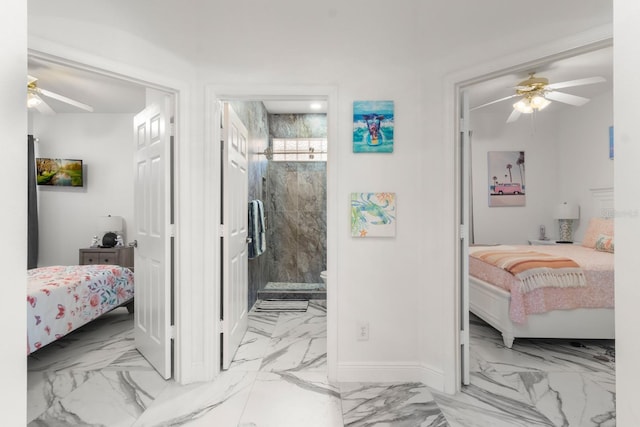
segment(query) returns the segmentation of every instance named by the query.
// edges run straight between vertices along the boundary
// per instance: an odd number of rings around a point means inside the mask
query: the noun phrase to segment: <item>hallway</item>
[[[418,383],[368,384],[352,383],[329,385],[326,376],[326,301],[312,300],[306,313],[251,313],[248,331],[231,367],[213,382],[182,385],[162,380],[133,347],[132,318],[125,309],[117,309],[30,357],[28,364],[28,420],[30,426],[159,426],[286,427],[383,426],[405,427],[428,426],[615,426],[615,386],[613,341],[516,340],[513,350],[505,349],[497,332],[472,316],[472,384],[454,397],[437,393]]]

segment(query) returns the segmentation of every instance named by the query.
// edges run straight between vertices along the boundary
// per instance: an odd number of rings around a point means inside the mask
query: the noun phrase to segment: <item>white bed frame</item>
[[[511,348],[515,338],[565,338],[588,339],[615,339],[615,310],[611,308],[585,308],[565,310],[556,310],[539,314],[533,314],[527,315],[526,323],[518,324],[512,322],[509,315],[510,295],[508,291],[490,284],[482,280],[469,275],[469,310],[502,333],[504,343],[506,347]],[[603,217],[612,217],[614,209],[614,195],[613,188],[591,188],[593,215]]]
[[[505,346],[511,348],[515,338],[564,338],[587,339],[615,339],[614,308],[585,308],[566,310],[556,310],[544,313],[527,315],[526,323],[520,324],[512,322],[509,315],[510,296],[509,292],[469,275],[469,308],[471,312],[501,332]]]

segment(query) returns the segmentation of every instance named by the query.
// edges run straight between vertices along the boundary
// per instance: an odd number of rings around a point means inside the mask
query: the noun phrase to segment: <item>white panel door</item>
[[[223,177],[222,182],[223,189],[222,206],[223,253],[222,266],[223,277],[222,294],[222,332],[223,336],[222,369],[228,369],[247,328],[248,304],[248,247],[247,243],[248,231],[248,131],[228,103],[223,103],[222,140],[223,149],[222,158]]]
[[[134,308],[135,330],[134,334],[136,347],[140,352],[165,379],[171,378],[171,335],[170,331],[171,313],[170,271],[171,271],[169,239],[170,219],[170,134],[168,128],[168,98],[164,106],[152,105],[134,117],[135,149],[134,238],[137,242],[135,253],[135,291]]]
[[[461,220],[460,240],[461,272],[460,270],[461,284],[460,318],[461,330],[460,336],[461,346],[461,369],[462,383],[468,385],[470,381],[469,362],[470,345],[469,330],[469,266],[468,268],[470,221],[470,173],[471,169],[470,162],[470,140],[469,117],[469,108],[468,95],[466,91],[461,91],[461,98],[460,125],[460,153],[461,157],[460,161],[461,171],[461,200],[459,204],[461,208],[460,216]]]

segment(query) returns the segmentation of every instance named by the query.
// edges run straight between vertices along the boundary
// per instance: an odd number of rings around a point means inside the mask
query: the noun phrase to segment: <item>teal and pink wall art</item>
[[[394,146],[394,101],[354,101],[353,106],[353,153],[392,153]]]

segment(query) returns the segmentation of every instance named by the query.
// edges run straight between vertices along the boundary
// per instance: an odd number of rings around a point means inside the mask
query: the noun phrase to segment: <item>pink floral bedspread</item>
[[[54,341],[112,309],[132,299],[134,295],[134,286],[133,272],[126,268],[114,265],[80,265],[78,266],[57,266],[45,267],[28,270],[27,301],[27,353],[29,354]]]
[[[469,257],[469,273],[473,276],[506,290],[510,292],[511,297],[510,306],[510,317],[513,322],[521,324],[525,322],[527,315],[562,309],[589,308],[614,308],[614,254],[595,250],[578,245],[568,245],[550,245],[526,246],[510,245],[510,247],[520,250],[533,250],[559,256],[563,256],[573,259],[583,270],[587,283],[587,287],[569,288],[561,288],[545,287],[528,292],[524,292],[520,282],[515,276],[504,270],[484,262],[472,256]],[[474,248],[482,249],[482,247],[469,248],[471,254]],[[492,249],[501,248],[493,245]]]

